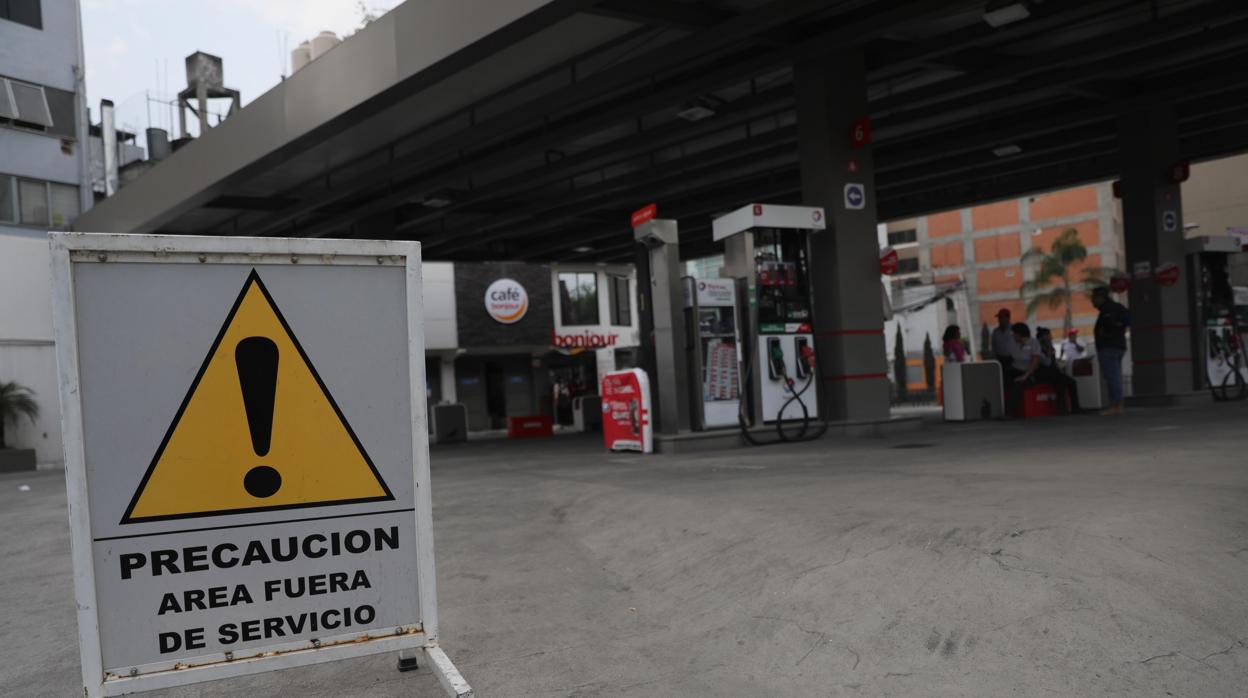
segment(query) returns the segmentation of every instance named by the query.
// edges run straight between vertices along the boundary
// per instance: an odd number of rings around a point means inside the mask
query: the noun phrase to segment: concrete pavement
[[[675,457],[604,454],[592,437],[566,437],[540,442],[481,442],[435,449],[433,482],[443,644],[481,696],[1038,696],[1042,695],[1243,696],[1248,679],[1248,404],[1138,410],[1119,418],[1085,417],[1002,424],[936,425],[891,439],[843,440]],[[53,472],[0,477],[0,638],[0,695],[74,696],[78,670],[63,477]],[[429,674],[397,674],[390,655],[166,691],[162,696],[441,696]]]

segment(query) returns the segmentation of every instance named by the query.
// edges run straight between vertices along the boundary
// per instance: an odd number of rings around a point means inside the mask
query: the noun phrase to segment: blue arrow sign
[[[844,204],[846,209],[853,210],[860,210],[864,208],[866,203],[866,197],[865,186],[859,183],[846,183],[844,190]]]

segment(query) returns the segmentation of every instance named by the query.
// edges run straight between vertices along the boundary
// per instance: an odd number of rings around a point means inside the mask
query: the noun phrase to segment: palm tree
[[[1074,295],[1079,290],[1089,292],[1092,287],[1102,284],[1106,274],[1106,268],[1098,267],[1083,269],[1082,278],[1077,281],[1071,279],[1072,267],[1086,259],[1088,255],[1087,249],[1080,240],[1078,231],[1074,228],[1067,228],[1052,243],[1048,252],[1038,249],[1030,250],[1022,256],[1022,263],[1037,262],[1034,278],[1021,285],[1020,296],[1029,298],[1025,312],[1029,316],[1042,306],[1055,310],[1064,306],[1063,337],[1073,326],[1072,312]]]
[[[15,382],[0,382],[0,449],[7,448],[4,435],[5,431],[5,426],[9,421],[16,422],[22,416],[28,417],[33,425],[39,414],[39,406],[35,400],[33,391]]]

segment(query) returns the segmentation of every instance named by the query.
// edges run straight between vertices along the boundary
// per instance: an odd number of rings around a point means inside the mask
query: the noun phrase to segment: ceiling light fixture
[[[677,112],[677,116],[687,121],[694,122],[709,118],[715,115],[716,111],[713,103],[703,97],[685,105]]]
[[[449,205],[453,202],[448,196],[441,194],[436,194],[427,197],[421,202],[423,206],[430,208],[439,209]]]
[[[1005,157],[1019,154],[1022,152],[1022,148],[1016,144],[1011,143],[993,148],[992,152],[998,157]]]
[[[578,253],[585,253],[593,251],[593,247],[581,245],[583,246],[578,246],[573,248],[572,251]]]
[[[1027,2],[1016,0],[990,0],[986,5],[983,17],[985,22],[994,28],[998,28],[1029,18],[1030,12]]]

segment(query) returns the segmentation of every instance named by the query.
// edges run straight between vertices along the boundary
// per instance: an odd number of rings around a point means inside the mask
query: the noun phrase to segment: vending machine
[[[1237,239],[1227,236],[1203,236],[1186,240],[1189,296],[1192,300],[1193,346],[1201,360],[1194,363],[1197,385],[1206,385],[1217,400],[1238,400],[1248,398],[1248,364],[1243,343],[1242,328],[1238,326],[1234,291],[1229,274],[1229,256],[1241,250]]]
[[[732,279],[684,277],[683,281],[686,328],[685,332],[690,372],[689,377],[690,401],[695,429],[702,430],[720,427],[737,426],[739,417],[741,394],[741,351],[736,283]]]

